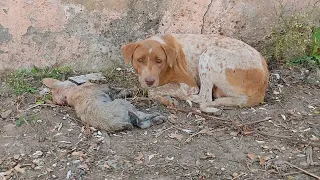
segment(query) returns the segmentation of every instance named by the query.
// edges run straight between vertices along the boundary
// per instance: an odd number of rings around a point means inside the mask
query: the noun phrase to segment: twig
[[[247,175],[244,173],[240,173],[239,175],[231,179],[233,180],[237,179],[244,175]]]
[[[46,106],[53,107],[57,107],[60,105],[50,104],[36,104],[32,106],[24,110],[24,111],[28,111],[34,108],[41,106]]]
[[[22,116],[23,121],[28,125],[35,131],[37,130],[35,129],[34,129],[28,121],[23,117]]]
[[[192,112],[192,113],[203,117],[208,118],[214,119],[221,120],[225,123],[229,123],[230,121],[227,119],[214,116],[208,115],[201,113],[198,112],[190,108],[184,108],[184,109],[176,107],[175,108],[169,107],[167,108],[171,110],[179,111],[187,113]],[[225,122],[226,121],[228,122]]]
[[[262,122],[267,121],[271,119],[271,117],[266,117],[266,118],[259,120],[246,123],[242,124],[243,125],[252,125],[253,124]]]
[[[259,131],[255,131],[256,133],[266,136],[274,137],[283,139],[290,143],[294,143],[295,142],[299,144],[306,144],[310,146],[316,147],[320,147],[320,144],[318,143],[308,142],[300,140],[295,139],[290,136],[283,136],[270,134],[263,132]]]
[[[308,175],[318,179],[319,180],[320,180],[320,176],[318,176],[303,169],[298,167],[299,166],[296,166],[286,161],[284,161],[284,163],[299,170]]]
[[[161,131],[154,136],[157,138],[163,134],[164,132],[169,130],[173,128],[174,127],[171,127],[166,129],[162,131]]]
[[[258,131],[254,131],[257,132],[259,134],[267,136],[279,138],[284,139],[292,139],[292,137],[290,136],[280,136],[282,135],[269,134],[264,132]]]
[[[190,142],[193,137],[198,135],[201,134],[209,134],[215,131],[212,130],[212,128],[208,129],[209,128],[206,128],[201,130],[200,131],[189,136],[185,141],[186,143]]]

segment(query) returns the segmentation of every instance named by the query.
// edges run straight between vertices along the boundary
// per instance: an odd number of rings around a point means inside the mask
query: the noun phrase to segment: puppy
[[[127,44],[121,47],[121,53],[126,64],[131,63],[135,71],[138,75],[141,86],[149,88],[149,96],[166,104],[166,100],[162,96],[170,96],[179,98],[185,100],[190,100],[196,103],[200,103],[200,109],[205,112],[216,112],[218,106],[254,106],[263,102],[268,84],[268,70],[266,61],[259,52],[244,42],[228,37],[217,35],[187,34],[169,34],[161,36],[154,36],[144,40]]]
[[[147,114],[139,111],[130,103],[123,99],[116,99],[112,101],[108,94],[110,91],[109,87],[87,82],[79,86],[69,81],[62,82],[58,80],[50,78],[45,78],[41,81],[51,90],[53,102],[59,105],[69,105],[73,107],[77,115],[84,124],[88,124],[94,127],[108,131],[119,131],[133,128],[133,125],[143,128],[147,128],[155,124],[159,124],[165,121],[166,118],[158,113]]]

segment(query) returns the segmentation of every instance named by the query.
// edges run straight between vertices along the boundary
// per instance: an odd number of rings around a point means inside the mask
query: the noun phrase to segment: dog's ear
[[[161,45],[162,49],[165,51],[167,59],[167,62],[169,66],[170,67],[172,68],[176,60],[177,56],[175,49],[167,45]]]
[[[133,54],[135,50],[138,46],[138,43],[131,43],[127,44],[121,47],[121,53],[124,60],[127,65],[132,59]]]
[[[43,80],[42,78],[42,83],[49,88],[55,88],[56,84],[60,82],[62,82],[56,79],[50,78],[44,78]]]

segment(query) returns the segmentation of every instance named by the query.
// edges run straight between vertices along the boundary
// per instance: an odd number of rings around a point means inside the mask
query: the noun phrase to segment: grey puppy
[[[129,102],[123,99],[118,99],[112,100],[108,94],[110,92],[110,88],[105,85],[101,85],[87,82],[79,86],[69,81],[61,81],[50,78],[44,78],[42,81],[47,87],[51,89],[52,94],[52,98],[55,104],[62,105],[69,105],[74,108],[77,115],[84,124],[88,124],[94,127],[108,131],[118,131],[132,129],[134,125],[142,129],[147,128],[155,124],[159,124],[165,121],[167,118],[157,113],[149,114],[139,111]]]

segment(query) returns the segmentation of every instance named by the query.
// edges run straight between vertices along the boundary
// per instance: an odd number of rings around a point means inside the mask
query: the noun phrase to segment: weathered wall
[[[267,34],[272,26],[279,18],[280,11],[287,15],[313,10],[311,19],[319,22],[320,16],[320,10],[318,0],[271,0],[267,1],[263,0],[185,0],[142,0],[138,1],[132,0],[0,0],[0,70],[35,66],[68,65],[78,69],[90,71],[122,64],[119,48],[122,44],[149,36],[154,34],[174,32],[179,33],[218,33],[241,39],[248,43],[253,45]]]

